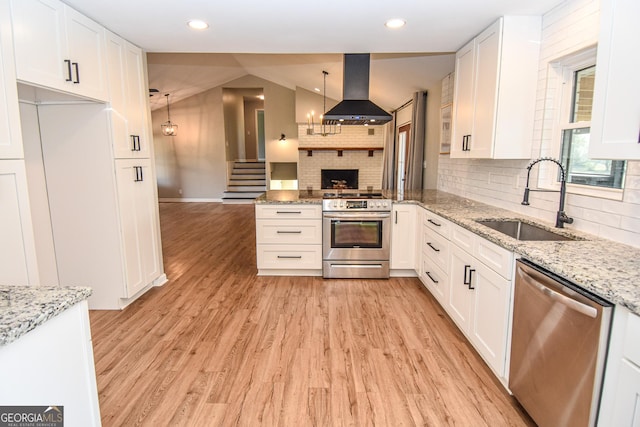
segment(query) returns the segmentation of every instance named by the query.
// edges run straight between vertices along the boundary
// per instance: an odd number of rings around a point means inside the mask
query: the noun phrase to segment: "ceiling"
[[[562,0],[447,0],[398,0],[390,1],[354,0],[325,0],[316,4],[290,0],[259,1],[163,0],[63,0],[68,4],[121,36],[151,53],[148,57],[150,86],[171,94],[171,102],[223,84],[248,73],[290,88],[322,89],[322,71],[327,70],[327,97],[342,100],[342,53],[371,53],[370,98],[383,108],[390,110],[398,107],[410,98],[414,91],[432,87],[454,68],[453,53],[501,15],[542,15]],[[192,19],[203,19],[211,26],[203,31],[190,30],[185,24]],[[403,18],[407,23],[402,29],[390,30],[383,25],[389,18]],[[153,109],[165,104],[164,96],[154,96],[151,100]]]

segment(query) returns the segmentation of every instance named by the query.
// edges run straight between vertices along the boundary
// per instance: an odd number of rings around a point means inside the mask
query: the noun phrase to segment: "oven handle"
[[[344,219],[357,220],[361,219],[363,220],[380,219],[391,218],[391,212],[345,212],[343,213],[324,213],[323,216],[324,218],[333,219]]]

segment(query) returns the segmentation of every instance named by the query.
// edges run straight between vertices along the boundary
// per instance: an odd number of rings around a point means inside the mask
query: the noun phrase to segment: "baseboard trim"
[[[222,198],[159,198],[158,200],[159,202],[176,203],[222,203]]]

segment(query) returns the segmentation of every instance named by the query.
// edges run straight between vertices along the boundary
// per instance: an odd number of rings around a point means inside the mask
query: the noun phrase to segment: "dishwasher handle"
[[[555,291],[545,286],[538,281],[541,280],[547,279],[542,273],[525,271],[523,268],[519,268],[519,272],[527,283],[551,299],[564,305],[573,310],[592,318],[596,318],[599,312],[593,307],[575,300],[569,297]],[[542,277],[533,277],[538,275]]]

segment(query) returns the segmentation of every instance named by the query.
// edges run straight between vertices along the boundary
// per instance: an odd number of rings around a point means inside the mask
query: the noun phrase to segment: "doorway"
[[[257,142],[257,146],[258,160],[265,161],[265,138],[264,115],[264,109],[256,109],[256,124]]]
[[[397,177],[396,175],[397,188],[400,193],[404,191],[405,182],[407,174],[407,164],[409,141],[410,136],[411,124],[409,123],[398,127],[398,139],[396,161],[396,169]]]

